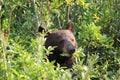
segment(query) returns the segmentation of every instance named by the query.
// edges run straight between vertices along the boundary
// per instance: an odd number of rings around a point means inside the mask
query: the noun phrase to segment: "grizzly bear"
[[[72,67],[72,66],[75,61],[73,54],[76,50],[77,48],[77,44],[76,40],[74,36],[74,24],[73,22],[69,22],[69,27],[68,25],[67,29],[63,30],[59,30],[55,32],[49,33],[48,32],[47,38],[45,42],[45,47],[48,48],[50,46],[55,46],[54,51],[53,49],[52,54],[50,54],[47,56],[50,62],[51,61],[55,61],[55,65],[57,65],[58,62],[60,65],[60,66],[64,66],[68,68]],[[40,27],[39,30],[40,31],[44,29]]]

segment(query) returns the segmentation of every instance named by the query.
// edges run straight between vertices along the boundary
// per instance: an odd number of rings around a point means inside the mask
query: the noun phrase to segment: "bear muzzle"
[[[69,50],[68,48],[68,53],[71,54],[73,54],[75,52],[75,48],[70,48]]]

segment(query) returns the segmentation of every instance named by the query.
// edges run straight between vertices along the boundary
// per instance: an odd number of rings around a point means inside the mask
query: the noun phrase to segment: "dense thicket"
[[[48,80],[70,80],[74,79],[87,80],[116,80],[120,79],[120,0],[0,0],[0,80],[18,80],[16,79],[25,80],[29,79],[34,80],[39,80],[43,79]],[[44,32],[41,34],[36,31],[40,25],[50,32],[60,29],[65,29],[69,20],[71,20],[75,23],[76,29],[75,36],[77,40],[78,44],[78,49],[75,54],[76,59],[76,63],[74,65],[72,69],[65,69],[65,70],[58,65],[57,67],[53,66],[54,62],[49,62],[45,56],[54,48],[45,49],[44,45],[45,37],[44,39],[45,34]]]

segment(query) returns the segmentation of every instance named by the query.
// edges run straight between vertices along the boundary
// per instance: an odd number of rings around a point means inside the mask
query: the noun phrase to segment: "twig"
[[[57,17],[60,28],[61,30],[62,28],[60,18],[60,14],[59,13]]]
[[[1,41],[3,50],[3,60],[5,68],[4,76],[4,80],[6,80],[7,75],[6,71],[7,73],[7,64],[6,53],[6,49],[5,42],[4,38],[5,40],[4,36],[2,39],[1,37]]]
[[[34,8],[35,17],[36,21],[36,26],[38,30],[40,24],[39,21],[38,16],[38,12],[37,7],[35,3],[35,0],[32,0],[32,1]]]
[[[68,23],[71,19],[70,18],[70,5],[67,5],[67,21]]]

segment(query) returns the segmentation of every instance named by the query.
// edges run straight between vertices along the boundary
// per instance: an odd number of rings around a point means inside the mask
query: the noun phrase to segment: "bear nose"
[[[71,48],[73,49],[69,49],[68,53],[72,54],[73,53],[75,52],[75,48]]]

